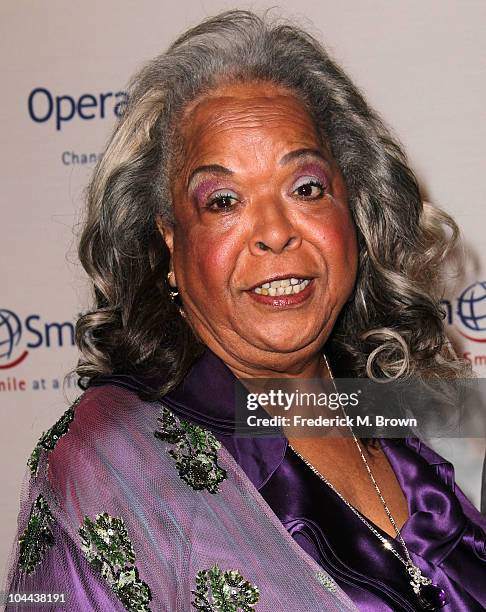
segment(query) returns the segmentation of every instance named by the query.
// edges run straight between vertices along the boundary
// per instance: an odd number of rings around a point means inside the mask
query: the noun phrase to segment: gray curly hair
[[[313,36],[297,27],[236,9],[208,19],[183,34],[166,51],[143,67],[129,84],[129,102],[95,170],[87,192],[87,215],[79,246],[79,257],[94,286],[95,307],[78,318],[75,337],[82,355],[76,372],[85,383],[95,376],[114,373],[163,374],[165,382],[157,392],[162,395],[178,384],[203,348],[171,299],[166,281],[170,255],[156,227],[157,214],[173,224],[170,188],[171,175],[180,145],[178,126],[186,105],[223,81],[263,80],[287,87],[301,100],[312,115],[321,136],[328,143],[344,177],[350,207],[357,230],[359,251],[359,270],[353,297],[343,308],[325,348],[333,364],[343,364],[347,376],[366,376],[383,381],[413,376],[451,378],[463,376],[465,365],[455,354],[446,337],[440,303],[442,261],[458,237],[458,227],[448,215],[422,200],[415,177],[402,149],[356,87]]]

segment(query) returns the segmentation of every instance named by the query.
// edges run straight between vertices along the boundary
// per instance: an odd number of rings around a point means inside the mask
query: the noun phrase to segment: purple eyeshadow
[[[193,197],[198,206],[202,206],[206,202],[209,195],[216,190],[224,188],[221,180],[215,179],[202,179],[194,188],[192,197]]]
[[[196,183],[192,189],[192,197],[197,206],[203,206],[211,194],[217,190],[230,189],[227,180],[223,180],[219,178],[201,177]],[[329,183],[327,174],[319,163],[306,162],[301,165],[296,173],[296,177],[294,182],[303,176],[313,176],[319,180],[325,188]]]
[[[319,164],[309,163],[304,163],[299,169],[299,175],[297,179],[307,175],[316,177],[321,183],[322,181],[323,186],[328,186],[329,182],[327,175],[323,168]]]

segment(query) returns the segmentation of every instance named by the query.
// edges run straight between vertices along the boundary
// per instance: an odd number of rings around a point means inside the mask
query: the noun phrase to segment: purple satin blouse
[[[164,397],[164,403],[179,416],[210,429],[232,455],[288,531],[301,547],[329,573],[363,612],[405,611],[411,612],[422,609],[410,585],[405,567],[327,485],[291,450],[285,437],[238,437],[234,435],[235,385],[239,383],[226,365],[208,349],[176,389]],[[453,466],[416,438],[379,440],[408,502],[409,517],[401,531],[413,561],[429,577],[446,592],[448,602],[443,612],[477,612],[486,610],[486,517],[479,513],[455,483]],[[404,557],[400,543],[395,539],[394,547]],[[378,532],[389,539],[388,535],[375,526]]]

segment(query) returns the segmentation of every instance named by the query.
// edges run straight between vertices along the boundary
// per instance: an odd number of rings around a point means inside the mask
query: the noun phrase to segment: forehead
[[[274,141],[296,141],[288,144],[317,146],[319,139],[312,118],[301,101],[288,89],[266,82],[250,82],[222,85],[190,104],[185,110],[182,123],[183,127],[182,132],[186,157],[190,158],[207,148],[212,149],[222,140],[238,140],[243,147],[245,141],[265,140],[269,138]]]

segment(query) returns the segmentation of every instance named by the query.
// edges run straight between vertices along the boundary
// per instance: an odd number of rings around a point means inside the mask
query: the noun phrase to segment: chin
[[[319,334],[305,333],[301,330],[290,330],[286,332],[280,331],[270,330],[256,341],[253,335],[253,342],[256,347],[267,352],[273,352],[282,354],[296,353],[307,348],[318,339]]]

